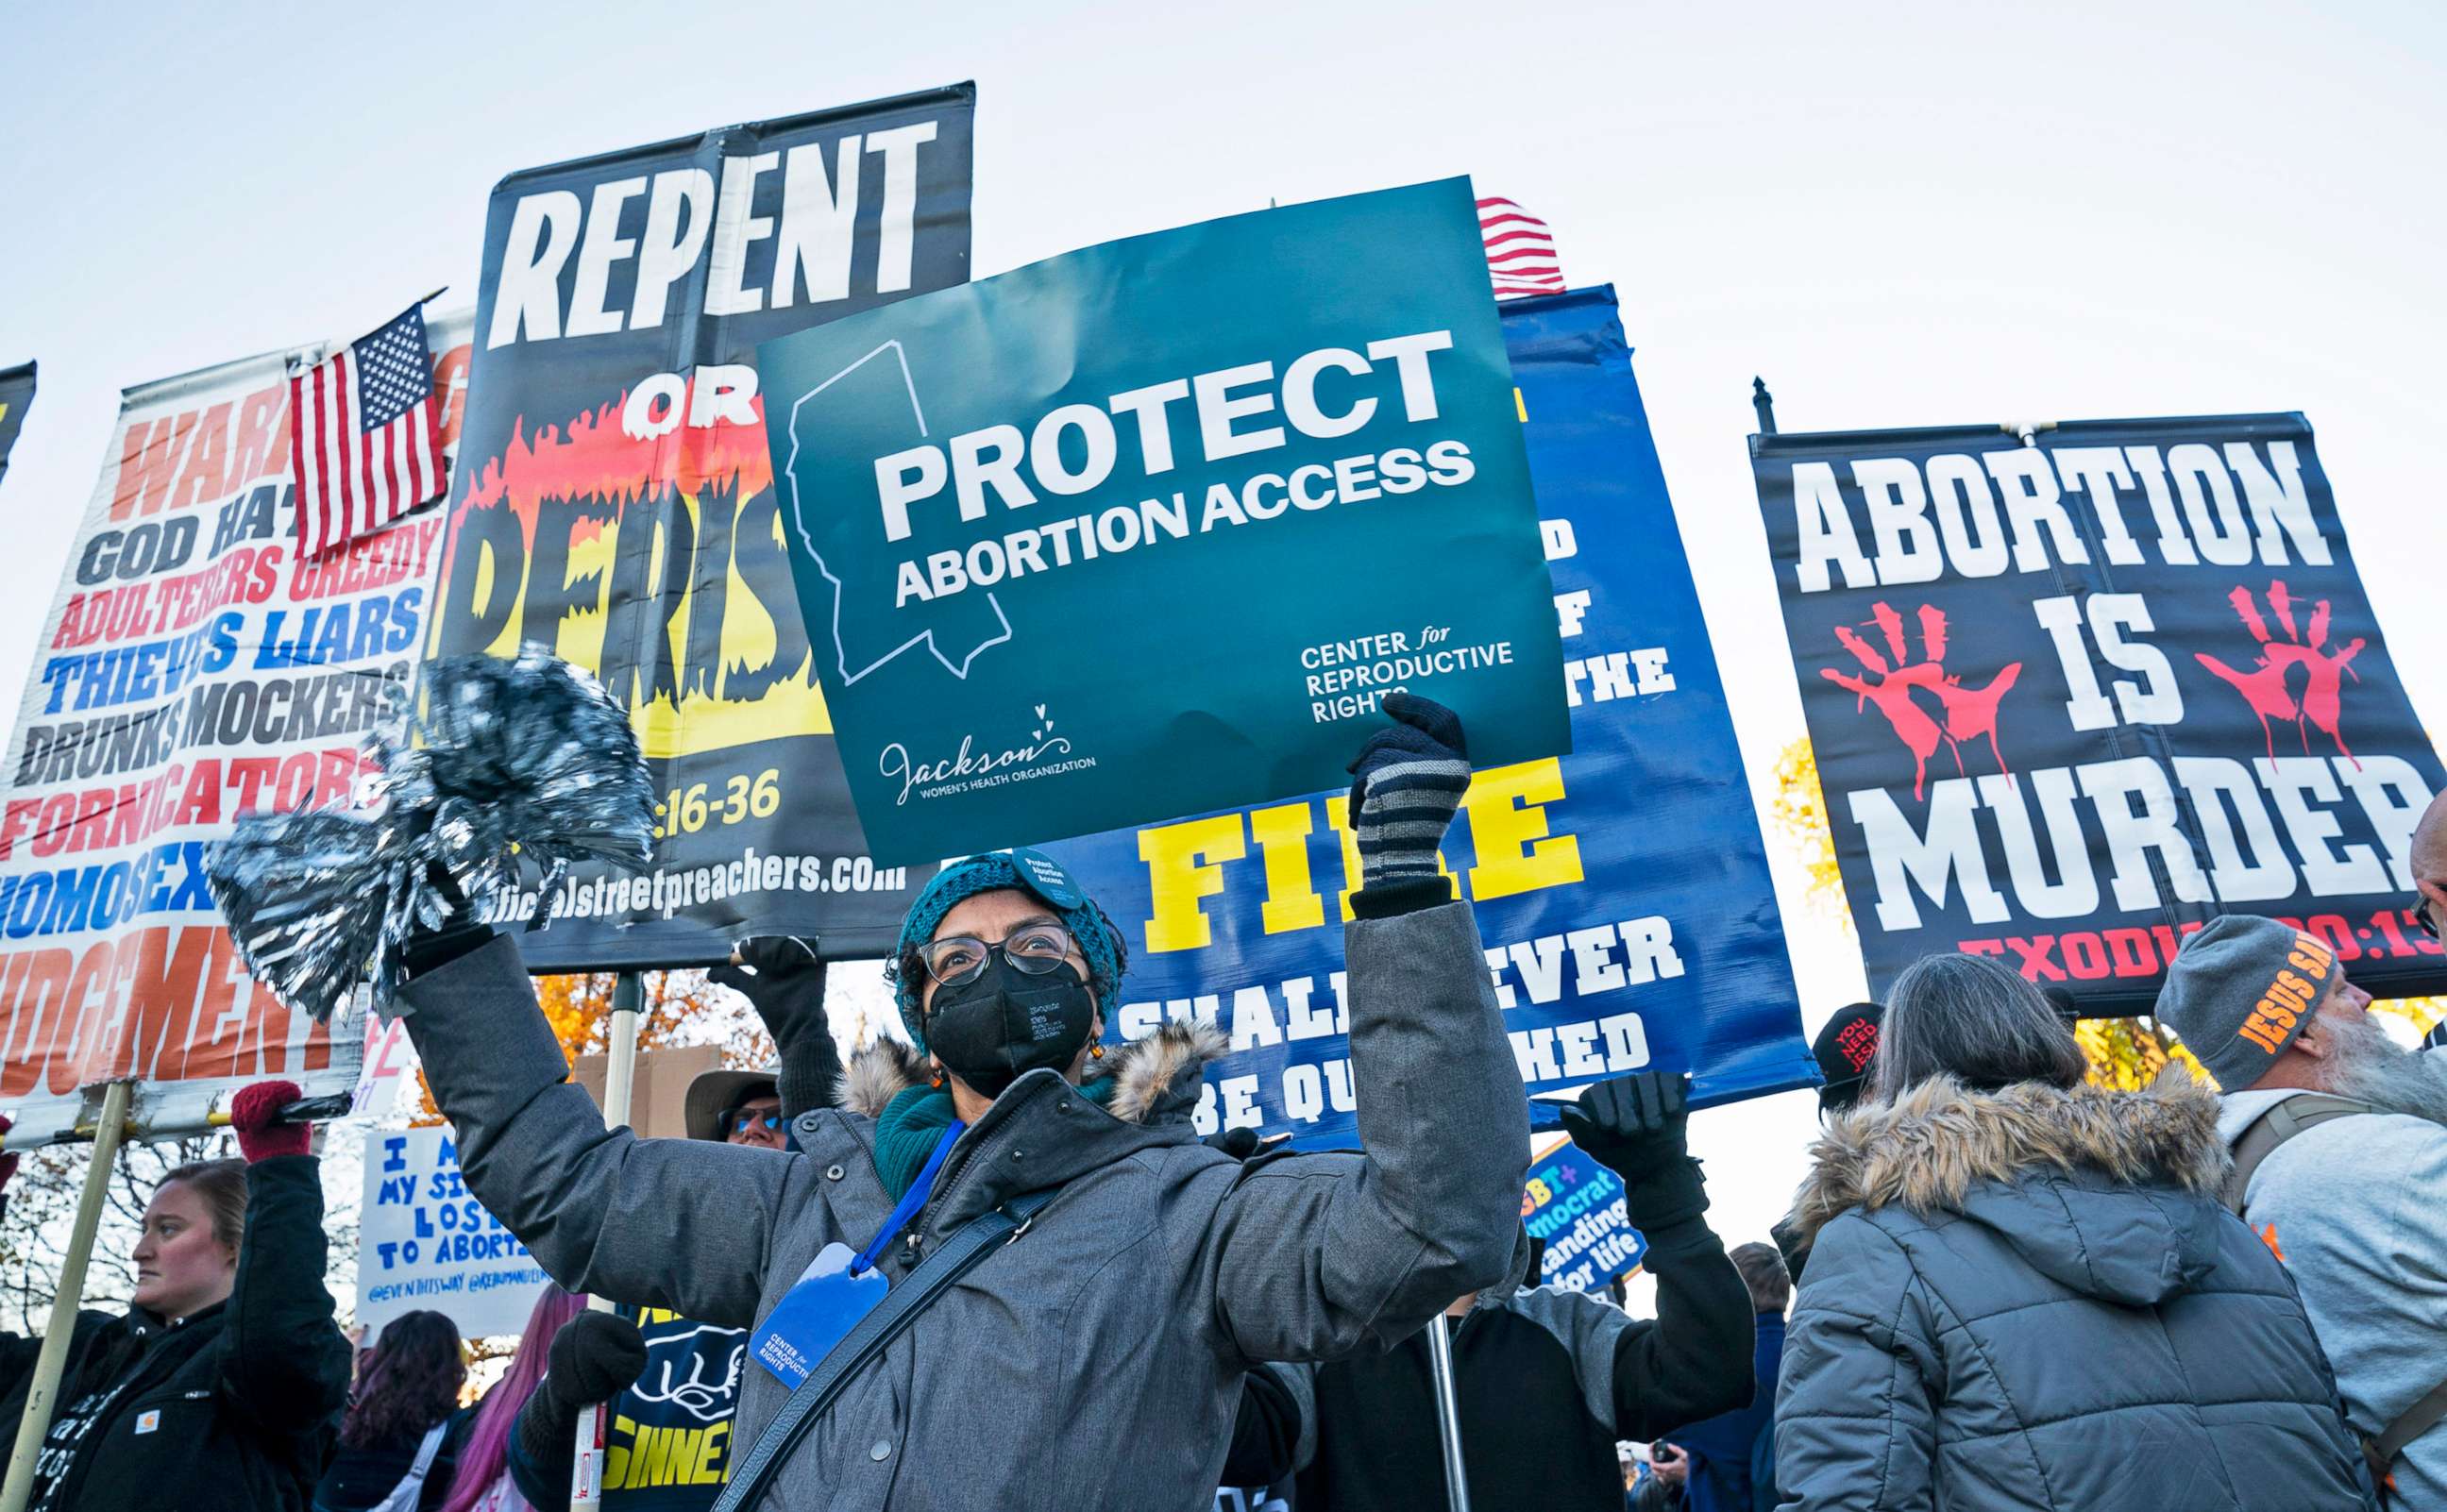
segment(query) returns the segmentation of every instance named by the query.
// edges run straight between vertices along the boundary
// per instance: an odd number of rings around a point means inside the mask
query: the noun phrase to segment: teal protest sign
[[[1569,748],[1558,633],[1510,375],[1467,180],[1450,180],[1233,217],[1109,244],[839,320],[759,347],[768,427],[793,572],[847,776],[875,858],[888,864],[1044,841],[1331,787],[1397,687],[1459,710],[1482,766],[1549,757]]]

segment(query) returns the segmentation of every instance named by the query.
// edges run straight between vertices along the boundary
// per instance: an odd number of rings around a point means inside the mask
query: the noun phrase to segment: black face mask
[[[927,1047],[950,1072],[981,1095],[995,1098],[1023,1072],[1041,1067],[1065,1071],[1087,1041],[1096,1010],[1095,996],[1077,969],[1066,962],[1054,973],[1035,977],[1013,970],[999,950],[990,950],[987,963],[977,977],[954,987],[939,985],[926,1020]]]

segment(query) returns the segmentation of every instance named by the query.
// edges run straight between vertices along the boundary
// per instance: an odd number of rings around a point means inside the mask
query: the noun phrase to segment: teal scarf
[[[895,1202],[907,1194],[942,1134],[958,1116],[949,1090],[920,1084],[904,1088],[890,1099],[876,1121],[874,1160],[877,1175]],[[1099,1106],[1108,1105],[1116,1087],[1112,1078],[1101,1075],[1079,1087],[1082,1097]]]
[[[943,1133],[958,1116],[949,1091],[922,1085],[904,1088],[889,1101],[876,1122],[874,1158],[877,1175],[895,1201],[907,1194]]]

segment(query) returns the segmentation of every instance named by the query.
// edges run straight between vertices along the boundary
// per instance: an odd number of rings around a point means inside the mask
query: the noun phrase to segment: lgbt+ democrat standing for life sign
[[[1610,288],[1507,302],[1501,320],[1550,576],[1547,613],[1565,651],[1560,674],[1573,731],[1571,754],[1477,768],[1442,851],[1459,896],[1472,903],[1514,1062],[1531,1094],[1565,1098],[1593,1082],[1646,1068],[1693,1072],[1693,1103],[1704,1106],[1815,1083],[1763,847],[1717,669]],[[1132,958],[1110,1037],[1118,1044],[1186,1016],[1211,1020],[1228,1038],[1229,1053],[1210,1065],[1196,1119],[1203,1132],[1245,1125],[1323,1149],[1357,1140],[1343,993],[1343,931],[1361,869],[1347,820],[1347,783],[1309,796],[1111,832],[1047,847],[1126,932]],[[1532,1124],[1552,1125],[1553,1103],[1532,1102]]]
[[[1543,1246],[1541,1260],[1542,1284],[1597,1293],[1617,1277],[1637,1270],[1645,1257],[1646,1239],[1630,1222],[1622,1180],[1566,1140],[1532,1161],[1526,1178],[1521,1219],[1529,1237]]]
[[[1875,995],[1922,954],[1957,950],[1994,955],[2096,1014],[2146,1012],[2184,937],[2222,912],[2269,916],[2321,937],[2376,996],[2419,995],[2447,989],[2447,962],[2408,913],[2410,832],[2442,780],[2441,765],[2405,696],[2362,586],[2305,418],[2283,414],[2064,423],[2018,435],[1995,425],[1752,437],[1755,480],[1840,867]]]
[[[1468,180],[1454,180],[1246,215],[1110,243],[766,343],[758,350],[793,569],[852,792],[877,860],[896,865],[1315,790],[1337,778],[1394,687],[1440,701],[1462,715],[1476,761],[1491,766],[1555,755],[1568,745],[1555,619],[1508,370]]]

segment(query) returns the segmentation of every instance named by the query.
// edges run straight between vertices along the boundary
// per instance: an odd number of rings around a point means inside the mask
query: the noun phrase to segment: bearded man
[[[2227,1201],[2292,1272],[2313,1328],[2334,1366],[2347,1416],[2392,1506],[2447,1507],[2447,1053],[2405,1051],[2366,1012],[2370,995],[2347,981],[2332,949],[2274,919],[2224,915],[2187,940],[2158,998],[2154,1015],[2182,1038],[2222,1087],[2220,1132],[2235,1158]]]

